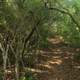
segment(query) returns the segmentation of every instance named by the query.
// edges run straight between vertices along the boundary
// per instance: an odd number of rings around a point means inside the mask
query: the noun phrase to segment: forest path
[[[56,38],[54,39],[50,39],[49,41],[52,45],[52,46],[46,49],[41,50],[40,52],[39,59],[39,63],[37,64],[38,68],[39,69],[43,71],[39,73],[38,72],[38,76],[39,80],[80,80],[80,65],[74,62],[73,60],[73,56],[76,52],[80,52],[80,50],[78,47],[77,49],[69,47],[70,46],[66,46],[66,45],[61,43],[61,41]]]

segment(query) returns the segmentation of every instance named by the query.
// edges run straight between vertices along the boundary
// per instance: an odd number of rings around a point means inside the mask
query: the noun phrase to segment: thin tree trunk
[[[15,56],[16,60],[15,64],[15,68],[16,80],[19,80],[19,52],[18,48],[17,48]]]
[[[7,59],[8,55],[9,45],[7,44],[6,52],[3,48],[3,54],[2,52],[3,58],[3,65],[4,73],[3,80],[6,80],[6,71],[7,63]]]
[[[18,59],[16,57],[15,69],[16,76],[16,80],[19,80],[19,68]]]

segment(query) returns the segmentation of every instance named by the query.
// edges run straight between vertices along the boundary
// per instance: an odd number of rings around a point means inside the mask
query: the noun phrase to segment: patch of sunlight
[[[59,39],[64,42],[64,38],[61,36],[60,35]]]
[[[9,74],[13,72],[10,70],[5,70],[5,73],[9,73]]]
[[[48,61],[48,63],[54,65],[55,64],[59,65],[62,64],[62,60],[57,59],[54,61]]]
[[[48,39],[49,42],[53,44],[58,44],[62,41],[61,40],[56,38],[57,39],[55,39],[51,38],[53,39]]]
[[[12,1],[13,0],[6,0],[7,4],[10,6]]]
[[[35,72],[40,73],[47,72],[39,69],[29,68],[30,67],[26,68],[25,69],[32,72]]]
[[[55,50],[54,54],[62,54],[64,52],[60,51],[61,52],[56,51]]]
[[[77,48],[76,51],[80,51],[80,48]]]
[[[42,54],[44,55],[41,55],[41,56],[46,58],[50,58],[50,56],[46,55]]]
[[[64,59],[68,59],[70,58],[66,56],[65,58],[64,56]]]
[[[4,19],[3,23],[6,24],[7,23]]]
[[[76,30],[79,31],[79,29],[80,28],[76,27]]]
[[[53,49],[53,48],[50,50],[57,52],[61,52],[61,49],[57,48]]]
[[[61,36],[58,38],[63,39],[63,37]]]
[[[53,56],[54,59],[58,59],[62,57],[60,56]]]
[[[40,53],[53,53],[55,52],[46,51],[40,50]]]
[[[59,53],[55,51],[54,54],[59,54]]]
[[[80,66],[74,66],[74,68],[79,69],[80,69]]]
[[[47,64],[43,65],[45,64],[39,64],[39,66],[46,68],[51,69],[51,66]]]
[[[62,51],[59,49],[57,49],[57,51]]]

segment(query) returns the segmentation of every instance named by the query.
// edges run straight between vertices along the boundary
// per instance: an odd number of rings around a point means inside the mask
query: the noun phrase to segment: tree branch
[[[47,4],[44,6],[50,10],[54,10],[67,15],[69,16],[79,29],[79,33],[80,31],[80,25],[79,24],[75,19],[72,14],[67,11],[61,10],[57,8],[51,7],[49,4],[50,3],[44,3]],[[48,4],[48,7],[47,5]]]
[[[39,20],[37,23],[33,28],[28,36],[29,37],[25,37],[27,38],[25,39],[22,51],[21,55],[22,54],[23,54],[25,50],[26,45],[29,40],[32,36],[35,30],[36,30],[36,25],[37,27],[40,22]]]
[[[68,12],[61,10],[57,8],[48,8],[51,10],[55,10],[60,12],[69,16],[79,29],[80,29],[80,26],[77,22],[72,15],[73,14],[71,14]]]

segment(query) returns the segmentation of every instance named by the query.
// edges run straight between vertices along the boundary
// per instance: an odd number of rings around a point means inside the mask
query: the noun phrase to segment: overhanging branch
[[[51,7],[48,2],[45,2],[45,7],[49,9],[50,10],[54,10],[64,14],[68,15],[71,19],[76,25],[79,29],[79,33],[80,31],[80,25],[79,24],[75,19],[72,14],[67,11],[62,10],[57,8]]]
[[[79,29],[80,29],[80,26],[78,22],[76,21],[72,15],[73,14],[71,14],[68,12],[61,10],[57,8],[48,8],[51,10],[55,10],[60,12],[69,16]]]

